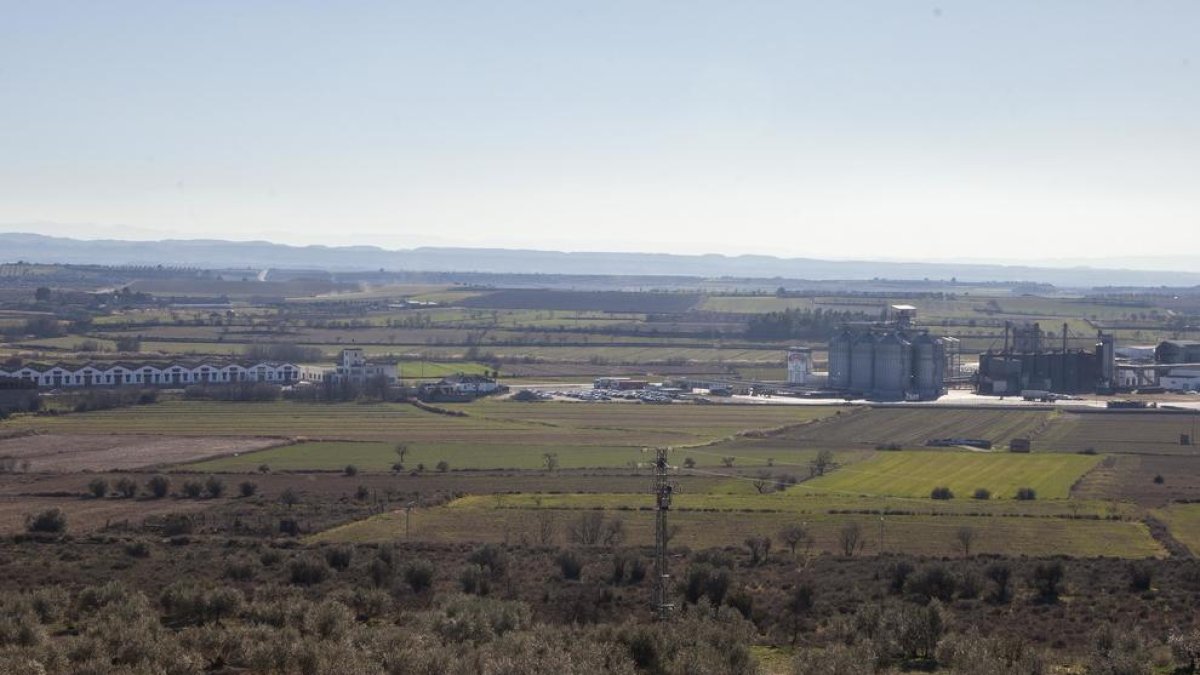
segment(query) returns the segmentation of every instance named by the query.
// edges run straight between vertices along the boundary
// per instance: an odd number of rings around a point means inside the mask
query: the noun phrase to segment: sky
[[[547,0],[407,2],[0,0],[0,230],[98,238],[207,238],[406,248],[425,245],[926,260],[1088,258],[1200,253],[1200,2],[1127,0],[926,2]]]

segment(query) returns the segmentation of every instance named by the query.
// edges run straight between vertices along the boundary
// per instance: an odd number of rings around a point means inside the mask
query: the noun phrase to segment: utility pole
[[[878,554],[882,555],[884,551],[884,523],[885,517],[881,514],[879,522],[879,545]]]
[[[674,605],[668,601],[668,589],[669,581],[667,548],[668,544],[667,516],[670,506],[673,488],[668,481],[668,462],[667,458],[668,448],[662,447],[656,449],[656,457],[654,467],[654,489],[656,497],[656,521],[654,604],[657,620],[666,621]]]

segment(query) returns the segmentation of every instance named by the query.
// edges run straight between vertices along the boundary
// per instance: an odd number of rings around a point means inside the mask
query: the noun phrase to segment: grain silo
[[[829,343],[828,360],[829,373],[828,378],[828,383],[831,388],[847,390],[851,388],[851,356],[854,337],[849,329],[843,328],[832,336]]]
[[[909,390],[912,379],[912,345],[899,331],[888,331],[879,336],[874,345],[873,380],[873,394],[881,398],[902,399]]]
[[[933,337],[927,334],[920,334],[913,341],[913,391],[917,397],[923,400],[936,399],[945,393],[944,383],[945,359],[945,345],[942,339]]]
[[[850,389],[863,393],[872,391],[874,387],[874,351],[876,338],[870,330],[856,332],[851,348]]]

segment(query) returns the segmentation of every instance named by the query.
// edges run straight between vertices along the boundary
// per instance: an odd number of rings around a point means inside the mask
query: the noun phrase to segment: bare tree
[[[398,464],[402,467],[404,464],[406,456],[409,451],[409,446],[404,443],[397,443],[394,447],[394,451],[398,458]]]
[[[772,542],[769,537],[755,535],[747,538],[744,542],[748,549],[751,556],[750,566],[756,566],[765,562],[769,554]]]
[[[977,536],[977,532],[973,527],[967,526],[962,526],[956,530],[955,538],[965,557],[969,557],[971,552],[971,548]]]
[[[556,515],[552,511],[541,509],[537,509],[535,518],[537,530],[537,540],[540,545],[544,546],[551,545],[554,541],[556,537],[558,526]]]
[[[721,458],[722,464],[727,468],[732,468],[735,462],[736,458],[730,456],[726,456]]]
[[[590,546],[602,545],[607,546],[616,546],[623,542],[626,533],[623,519],[617,518],[607,520],[603,511],[595,510],[582,513],[576,521],[568,525],[567,531],[568,539],[572,543]]]
[[[789,548],[793,556],[795,556],[797,546],[802,543],[812,543],[807,530],[802,526],[794,524],[783,527],[778,536]]]
[[[774,491],[776,484],[771,473],[765,470],[759,472],[754,480],[753,478],[752,484],[759,494],[764,494]]]
[[[843,555],[850,557],[861,551],[865,543],[861,526],[857,521],[852,521],[845,524],[841,529],[839,533],[839,541]]]

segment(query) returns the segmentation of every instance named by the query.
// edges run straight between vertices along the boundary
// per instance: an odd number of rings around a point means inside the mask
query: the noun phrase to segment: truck
[[[1033,401],[1052,402],[1058,397],[1053,393],[1046,390],[1027,389],[1021,391],[1021,397],[1026,401]]]

